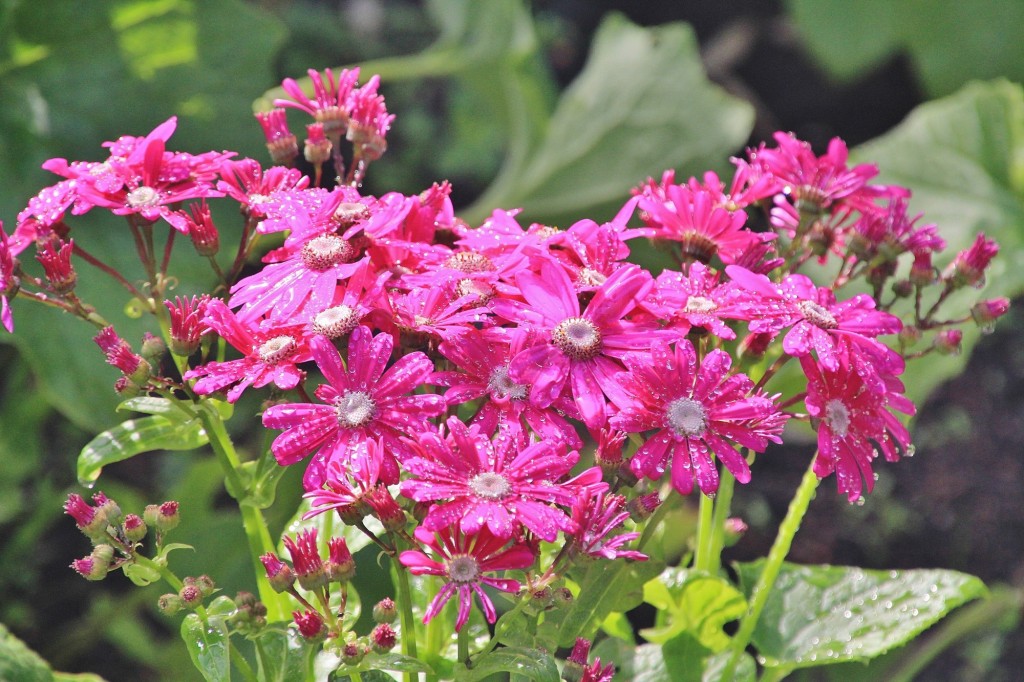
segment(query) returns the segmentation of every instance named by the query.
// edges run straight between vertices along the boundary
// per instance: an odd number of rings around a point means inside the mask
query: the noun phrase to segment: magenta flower
[[[236,317],[221,300],[214,299],[207,302],[203,322],[206,329],[215,331],[244,356],[240,359],[223,362],[212,361],[188,371],[183,377],[187,380],[198,379],[192,388],[198,393],[205,395],[230,387],[226,395],[228,402],[236,402],[246,388],[259,388],[271,383],[281,390],[295,389],[305,374],[296,365],[311,359],[304,332],[304,325],[254,324]]]
[[[291,99],[275,99],[273,103],[275,107],[290,107],[304,111],[317,121],[324,124],[326,134],[335,138],[345,133],[349,122],[349,99],[359,77],[359,68],[342,69],[336,78],[331,69],[325,69],[322,75],[313,69],[307,71],[314,89],[314,98],[310,99],[294,79],[287,78],[283,81],[282,87]]]
[[[570,533],[576,526],[565,513],[553,507],[552,503],[568,506],[580,492],[580,486],[591,488],[600,485],[601,475],[599,468],[593,467],[571,481],[561,482],[579,458],[576,451],[567,453],[545,441],[524,447],[513,438],[504,437],[492,442],[476,429],[467,428],[456,416],[447,421],[451,437],[444,439],[434,432],[419,434],[414,446],[416,455],[404,461],[405,469],[414,476],[402,483],[401,493],[418,502],[449,501],[431,506],[422,523],[427,530],[438,531],[447,527],[457,527],[466,534],[475,534],[485,527],[497,538],[511,538],[519,523],[546,541],[553,542],[559,530]]]
[[[398,559],[415,575],[433,575],[445,578],[447,582],[427,607],[423,622],[428,622],[439,614],[444,605],[457,593],[459,602],[456,630],[460,630],[468,620],[474,593],[478,599],[488,622],[493,624],[497,618],[493,603],[482,588],[486,585],[505,592],[517,592],[521,587],[517,580],[492,577],[484,574],[507,570],[521,570],[530,567],[535,559],[534,552],[524,545],[506,546],[509,541],[496,537],[485,528],[475,535],[467,535],[447,527],[435,534],[419,526],[414,533],[415,539],[429,549],[436,559],[419,550],[403,551]]]
[[[640,532],[613,533],[621,528],[630,514],[625,509],[625,498],[620,495],[607,494],[603,491],[596,494],[579,495],[574,499],[572,511],[573,519],[578,528],[573,541],[575,551],[593,557],[611,560],[622,558],[644,561],[649,558],[639,551],[622,549],[624,545],[640,537]]]
[[[521,327],[538,332],[549,339],[522,351],[511,362],[508,375],[517,383],[531,386],[530,400],[539,407],[547,407],[556,401],[568,387],[587,427],[595,432],[605,423],[605,394],[610,397],[621,389],[613,376],[622,369],[616,359],[628,351],[648,348],[653,337],[663,334],[652,324],[628,322],[622,319],[654,285],[647,272],[635,266],[624,266],[616,271],[596,290],[586,310],[582,312],[575,288],[562,267],[550,262],[543,262],[539,276],[531,272],[521,272],[516,279],[526,303],[504,299],[492,301],[492,308],[499,316],[518,322]]]
[[[308,186],[309,178],[296,169],[276,166],[263,170],[256,160],[247,158],[236,161],[227,161],[220,169],[221,180],[217,184],[217,189],[240,203],[243,209],[251,216],[261,218],[265,216],[263,207],[274,192],[303,189]]]
[[[970,286],[980,288],[984,283],[985,271],[999,250],[999,245],[993,240],[989,239],[983,234],[979,234],[969,248],[958,253],[955,259],[947,268],[942,277],[949,282],[949,286],[955,288],[965,286]]]
[[[719,283],[719,273],[696,261],[689,265],[687,274],[666,269],[657,277],[657,290],[644,305],[660,318],[668,320],[682,337],[695,326],[724,339],[736,339],[736,333],[726,324],[725,320],[747,319],[744,306],[751,304],[752,295],[743,291],[731,282]]]
[[[408,449],[399,439],[402,434],[428,430],[428,419],[443,412],[446,401],[439,395],[407,395],[410,391],[429,380],[433,365],[424,353],[414,352],[403,356],[385,372],[393,347],[391,335],[381,334],[374,337],[368,328],[361,326],[352,332],[349,343],[348,368],[343,364],[340,354],[330,341],[318,335],[310,340],[312,355],[328,382],[316,389],[316,396],[327,404],[295,403],[271,406],[263,414],[264,427],[285,430],[273,441],[272,450],[280,465],[291,465],[316,452],[306,472],[304,482],[306,490],[317,490],[323,486],[329,462],[336,459],[346,463],[352,460],[350,450],[356,443],[372,438],[381,439],[385,454],[381,477],[388,485],[398,481],[398,470],[395,454],[404,455]]]
[[[787,327],[792,327],[783,340],[783,348],[788,355],[801,357],[815,350],[822,365],[831,370],[837,369],[842,354],[848,349],[875,357],[883,357],[886,371],[901,373],[904,364],[901,356],[873,338],[881,335],[898,333],[903,327],[899,317],[875,309],[875,300],[867,294],[860,294],[838,303],[831,289],[817,286],[806,275],[792,274],[777,286],[766,277],[736,266],[729,266],[725,269],[734,282],[762,299],[751,311],[751,331],[773,333]]]
[[[818,421],[818,454],[814,462],[814,472],[820,478],[836,473],[838,490],[852,502],[860,498],[863,490],[872,491],[874,480],[871,463],[879,450],[889,462],[898,460],[900,452],[907,452],[910,447],[910,433],[890,410],[895,410],[912,416],[915,412],[914,404],[904,396],[902,382],[890,375],[883,375],[885,391],[875,390],[851,364],[842,361],[834,371],[817,364],[808,356],[799,358],[808,382],[805,402],[809,415]]]
[[[737,451],[734,443],[761,453],[770,441],[781,442],[779,435],[786,419],[770,398],[760,394],[750,395],[754,383],[744,374],[729,374],[732,358],[721,349],[712,350],[699,364],[693,345],[687,340],[681,340],[672,351],[664,341],[655,342],[649,354],[628,354],[624,360],[629,371],[618,375],[625,393],[635,396],[635,402],[624,404],[620,412],[609,420],[612,426],[634,434],[656,430],[636,452],[630,464],[635,475],[655,479],[662,475],[671,459],[673,487],[683,495],[692,492],[694,477],[702,493],[713,494],[718,490],[719,478],[712,454],[742,483],[750,482],[750,470],[745,458]]]
[[[334,509],[344,521],[350,523],[363,518],[366,514],[365,497],[381,483],[381,472],[384,460],[383,449],[378,440],[371,438],[353,444],[348,450],[348,460],[332,459],[326,465],[325,479],[321,488],[307,491],[302,497],[311,500],[311,509],[301,517],[305,520]]]
[[[9,298],[14,298],[21,284],[15,274],[16,262],[10,248],[7,234],[3,229],[2,223],[0,223],[0,323],[9,333],[13,333],[13,319],[9,304]]]

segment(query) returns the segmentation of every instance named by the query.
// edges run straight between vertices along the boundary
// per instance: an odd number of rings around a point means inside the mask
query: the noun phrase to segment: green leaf
[[[1024,5],[1017,0],[975,0],[968,7],[957,0],[861,0],[854,2],[839,0],[788,0],[787,6],[806,43],[817,60],[836,77],[849,80],[857,77],[899,52],[907,53],[920,80],[932,96],[949,94],[970,80],[1003,76],[1024,81],[1024,44],[1020,39],[1020,27],[1024,22]]]
[[[629,189],[651,175],[659,175],[665,168],[676,167],[682,178],[723,162],[749,135],[753,118],[751,106],[729,96],[705,79],[693,30],[678,22],[650,29],[636,26],[620,15],[609,15],[597,30],[585,69],[561,96],[545,132],[513,177],[504,173],[476,204],[462,214],[472,224],[496,207],[524,207],[524,216],[549,222],[577,220],[584,215],[611,214],[628,198]]]
[[[208,440],[199,420],[172,419],[164,416],[154,415],[127,421],[98,435],[83,448],[78,459],[77,471],[79,482],[87,486],[98,478],[103,467],[108,464],[121,461],[142,453],[157,450],[192,450],[206,444]]]
[[[507,672],[519,676],[524,676],[536,682],[559,682],[560,677],[554,658],[546,651],[539,649],[508,647],[494,650],[474,660],[472,669],[457,668],[455,678],[456,682],[476,682],[496,673]]]
[[[230,645],[227,628],[222,619],[211,620],[208,624],[204,624],[200,617],[195,613],[186,615],[181,626],[181,634],[195,666],[208,682],[220,682],[230,680]]]
[[[4,625],[0,623],[0,679],[15,682],[48,682],[54,679],[50,666],[41,657],[28,647],[19,639],[10,633]]]
[[[271,627],[263,630],[257,637],[257,668],[258,677],[261,682],[288,682],[306,680],[311,670],[315,648],[300,636],[294,628],[279,629]]]
[[[768,666],[800,668],[849,661],[866,661],[906,643],[960,605],[986,595],[986,588],[978,578],[954,571],[929,569],[898,571],[863,570],[859,568],[784,564],[753,635],[752,641]],[[736,565],[744,591],[749,594],[764,565],[761,561]]]
[[[924,212],[923,223],[935,223],[948,243],[944,259],[935,263],[941,268],[981,232],[999,242],[1002,249],[988,270],[988,284],[984,293],[969,289],[957,293],[951,304],[967,309],[978,297],[1017,296],[1024,292],[1024,269],[1016,265],[1024,260],[1024,93],[1020,85],[1002,81],[971,84],[953,96],[919,106],[892,132],[855,150],[854,161],[878,163],[880,171],[879,182],[903,185],[913,190],[909,213]],[[935,353],[909,364],[903,379],[911,398],[919,402],[943,380],[961,373],[980,332],[966,327],[961,356],[942,356]]]
[[[417,673],[421,672],[433,674],[431,667],[416,658],[393,652],[380,654],[371,653],[363,660],[361,667],[368,669],[385,670],[410,673]]]
[[[740,618],[746,611],[746,602],[742,594],[726,581],[719,577],[679,568],[669,567],[659,576],[643,585],[644,600],[659,609],[659,625],[642,631],[641,635],[650,643],[664,643],[685,632],[696,638],[701,645],[715,653],[728,648],[730,639],[721,629],[728,622]]]
[[[627,644],[621,640],[607,639],[597,643],[592,652],[592,657],[600,658],[603,664],[614,663],[616,667],[616,680],[635,682],[717,682],[722,678],[721,671],[728,658],[728,652],[713,656],[690,635],[684,633],[662,645],[646,644],[636,647]],[[756,666],[752,658],[744,654],[734,672],[734,682],[754,682],[756,675]]]
[[[144,587],[160,580],[161,577],[160,572],[148,566],[133,563],[129,564],[125,564],[122,569],[125,575],[137,586]]]
[[[578,637],[590,638],[608,615],[614,612],[626,612],[643,602],[643,584],[661,572],[663,564],[657,561],[635,562],[618,559],[613,561],[596,561],[588,563],[581,576],[577,576],[580,588],[578,594],[569,606],[546,612],[544,621],[538,631],[538,635],[555,646],[570,647]]]

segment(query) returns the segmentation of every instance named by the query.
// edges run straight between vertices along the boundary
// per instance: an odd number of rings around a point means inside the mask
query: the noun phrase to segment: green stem
[[[716,506],[714,498],[701,493],[699,504],[699,519],[694,567],[697,571],[710,572],[713,561],[711,555],[712,547],[713,523],[714,511]]]
[[[469,646],[468,627],[464,627],[458,632],[457,639],[458,662],[465,666],[469,659]]]
[[[400,619],[402,631],[401,643],[404,654],[413,658],[417,658],[416,629],[412,608],[412,596],[408,572],[404,567],[399,565],[394,559],[392,563],[397,579],[397,588],[400,605]],[[406,679],[411,681],[411,676],[407,672]]]
[[[246,502],[247,491],[238,473],[241,462],[221,419],[213,407],[208,404],[203,404],[198,412],[209,440],[224,473],[228,492],[237,501],[243,521],[243,525],[250,549],[249,553],[251,559],[260,597],[267,609],[267,618],[269,622],[287,620],[287,605],[282,598],[271,586],[259,556],[274,552],[275,546],[260,510]]]
[[[251,682],[258,682],[258,678],[245,658],[236,646],[231,646],[229,641],[228,646],[230,658],[235,666],[245,679]]]
[[[734,670],[742,654],[748,645],[761,614],[766,604],[784,561],[790,550],[793,540],[817,488],[819,481],[813,470],[814,457],[804,475],[788,509],[787,514],[780,526],[777,535],[758,580],[751,593],[751,599],[747,611],[740,624],[737,634],[733,637],[731,646],[732,650],[731,656],[722,674],[722,679],[728,682],[733,679]]]
[[[718,492],[715,499],[714,514],[712,521],[712,531],[710,541],[709,559],[710,563],[707,569],[710,573],[717,574],[721,567],[721,556],[725,542],[725,523],[731,511],[731,507],[735,486],[735,478],[727,471],[723,471]]]

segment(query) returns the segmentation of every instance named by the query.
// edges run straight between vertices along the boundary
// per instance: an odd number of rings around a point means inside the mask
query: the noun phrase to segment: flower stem
[[[404,567],[399,565],[394,559],[392,563],[396,577],[396,586],[400,603],[400,619],[402,631],[401,643],[404,655],[417,658],[416,630],[412,608],[412,595],[408,572]],[[406,680],[411,679],[410,674],[406,673]]]
[[[712,536],[714,531],[713,524],[714,511],[716,506],[714,498],[701,493],[699,504],[699,519],[697,535],[697,544],[694,562],[694,567],[697,571],[710,572],[713,561],[710,555],[712,550]]]
[[[464,627],[458,631],[457,640],[458,660],[461,664],[466,665],[469,659],[469,643],[468,628]]]
[[[712,519],[709,558],[710,564],[707,569],[712,574],[717,574],[721,567],[721,556],[725,542],[725,523],[731,511],[731,506],[735,485],[735,478],[727,471],[723,471],[718,492],[715,499],[714,514]]]
[[[748,644],[780,571],[783,563],[791,548],[793,540],[818,486],[819,480],[814,471],[814,457],[804,475],[788,509],[787,514],[780,526],[775,540],[757,582],[752,591],[748,609],[740,624],[738,631],[732,640],[732,651],[731,656],[723,671],[722,680],[732,681],[735,668]]]

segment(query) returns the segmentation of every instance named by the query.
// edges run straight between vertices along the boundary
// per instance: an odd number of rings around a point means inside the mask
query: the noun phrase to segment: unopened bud
[[[737,517],[730,517],[725,520],[724,525],[724,538],[725,546],[730,547],[736,543],[745,534],[748,529],[748,525],[741,519]]]
[[[991,327],[993,323],[1008,312],[1010,305],[1009,299],[1000,297],[1000,298],[983,300],[976,303],[971,310],[971,315],[974,320],[981,328],[986,329]]]
[[[157,511],[153,525],[161,532],[166,532],[176,528],[180,521],[179,512],[179,504],[175,501],[167,501],[157,507]]]
[[[341,657],[342,661],[345,665],[354,666],[359,664],[368,652],[365,646],[357,642],[352,642],[344,645],[341,652]]]
[[[657,491],[653,491],[637,497],[631,500],[626,504],[626,508],[629,513],[630,517],[634,522],[639,523],[651,517],[661,503],[660,497]]]
[[[757,332],[749,334],[741,341],[738,352],[741,359],[755,361],[764,357],[774,337],[772,334],[765,332]]]
[[[581,638],[577,638],[573,648],[565,663],[562,673],[562,678],[567,682],[581,682],[586,667],[591,645],[591,641]]]
[[[394,648],[397,643],[397,634],[391,625],[387,623],[378,623],[371,632],[370,637],[372,650],[378,653],[385,653]]]
[[[896,280],[892,285],[892,290],[896,297],[901,298],[906,298],[913,295],[915,288],[913,283],[908,280]]]
[[[329,581],[342,583],[350,581],[355,575],[356,568],[354,560],[343,538],[333,538],[328,542],[329,557],[325,568]]]
[[[931,251],[923,251],[914,254],[914,260],[909,275],[909,281],[914,285],[918,287],[924,287],[933,284],[937,279],[937,274],[932,262]]]
[[[962,331],[955,329],[941,331],[936,334],[933,344],[936,351],[944,355],[959,355],[962,349],[962,339],[963,335]]]
[[[375,605],[373,609],[373,618],[376,623],[393,623],[396,619],[398,615],[398,610],[394,601],[389,598],[384,598]]]
[[[315,166],[319,166],[331,159],[332,143],[325,137],[324,130],[324,125],[321,123],[314,123],[306,126],[308,136],[305,141],[304,150],[304,158],[309,162]]]
[[[178,594],[168,593],[160,597],[157,604],[160,611],[168,616],[173,615],[184,608],[184,602]]]
[[[117,526],[123,522],[123,514],[121,509],[117,503],[101,492],[97,492],[93,497],[93,501],[99,511],[105,515],[108,524]]]
[[[922,339],[922,332],[917,326],[908,324],[901,329],[898,335],[899,341],[906,346],[912,346]]]
[[[146,333],[143,338],[140,354],[144,360],[152,366],[159,366],[161,360],[167,350],[167,345],[162,339],[152,334]]]
[[[260,557],[261,562],[264,564],[270,584],[275,591],[280,593],[291,589],[295,581],[295,576],[291,568],[272,553],[267,553]]]
[[[365,495],[364,499],[386,530],[393,532],[403,530],[406,525],[406,518],[405,513],[398,505],[387,489],[382,486],[378,486]]]
[[[195,585],[191,585],[185,584],[179,591],[178,595],[181,599],[184,605],[193,608],[201,604],[203,599],[203,596],[200,588]]]
[[[293,612],[293,619],[297,626],[302,637],[308,640],[319,640],[326,632],[326,627],[320,614],[312,610],[308,610],[303,613],[297,611]]]
[[[132,542],[139,542],[146,536],[148,528],[143,519],[139,516],[135,514],[128,514],[125,517],[123,526],[126,538]]]

